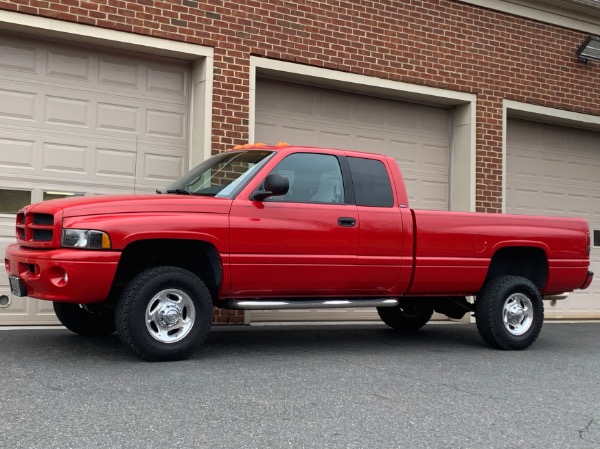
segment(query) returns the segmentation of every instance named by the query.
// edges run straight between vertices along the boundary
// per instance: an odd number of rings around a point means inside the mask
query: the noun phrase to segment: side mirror
[[[255,191],[250,197],[251,200],[257,201],[261,201],[271,196],[278,196],[285,195],[289,190],[289,180],[284,176],[277,174],[269,174],[265,179],[263,185],[263,189]]]

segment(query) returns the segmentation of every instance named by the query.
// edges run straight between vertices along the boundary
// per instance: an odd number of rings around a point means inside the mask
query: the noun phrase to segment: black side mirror
[[[254,192],[250,197],[251,200],[257,201],[261,201],[271,196],[278,196],[285,195],[289,190],[289,180],[284,176],[277,174],[269,174],[265,179],[263,184],[263,188]]]

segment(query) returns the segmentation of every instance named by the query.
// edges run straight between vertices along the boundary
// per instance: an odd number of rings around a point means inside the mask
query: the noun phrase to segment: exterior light
[[[600,37],[593,35],[589,35],[578,49],[576,53],[578,57],[579,62],[583,63],[587,63],[588,59],[596,60],[600,60]]]

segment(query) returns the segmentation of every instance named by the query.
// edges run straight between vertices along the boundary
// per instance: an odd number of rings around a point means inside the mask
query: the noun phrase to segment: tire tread
[[[536,340],[540,333],[543,325],[543,303],[538,289],[529,279],[519,276],[505,275],[488,280],[479,293],[475,302],[475,315],[477,328],[484,341],[493,348],[507,350],[524,349],[528,347]],[[534,321],[530,330],[526,334],[524,338],[513,338],[506,330],[499,316],[508,292],[525,287],[534,307]]]
[[[210,293],[202,281],[195,275],[189,271],[182,268],[171,266],[159,266],[147,270],[134,277],[125,288],[118,302],[115,315],[115,323],[118,335],[126,347],[142,359],[149,361],[181,360],[187,358],[204,343],[208,335],[211,318],[209,318],[206,331],[201,333],[192,343],[166,354],[151,348],[151,344],[141,346],[135,337],[130,325],[130,316],[133,304],[137,299],[137,293],[149,282],[154,279],[175,274],[186,276],[201,292],[204,298],[210,298]],[[203,317],[197,311],[196,319],[200,321]],[[193,324],[200,326],[200,322]]]

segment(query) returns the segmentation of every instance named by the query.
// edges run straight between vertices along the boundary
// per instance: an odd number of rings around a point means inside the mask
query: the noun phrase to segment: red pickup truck
[[[211,308],[250,309],[342,307],[376,307],[383,322],[400,331],[414,331],[427,323],[434,311],[457,319],[474,312],[481,337],[495,349],[524,349],[536,340],[543,324],[543,297],[556,299],[566,292],[589,287],[594,273],[589,272],[590,234],[586,220],[576,219],[414,210],[410,209],[402,176],[394,158],[369,153],[282,145],[270,146],[258,144],[237,147],[207,160],[157,195],[94,196],[53,200],[24,207],[16,216],[16,243],[6,249],[5,264],[13,294],[52,301],[59,320],[71,331],[85,335],[110,334],[116,330],[123,343],[139,356],[150,361],[185,359],[204,342],[211,325]]]

